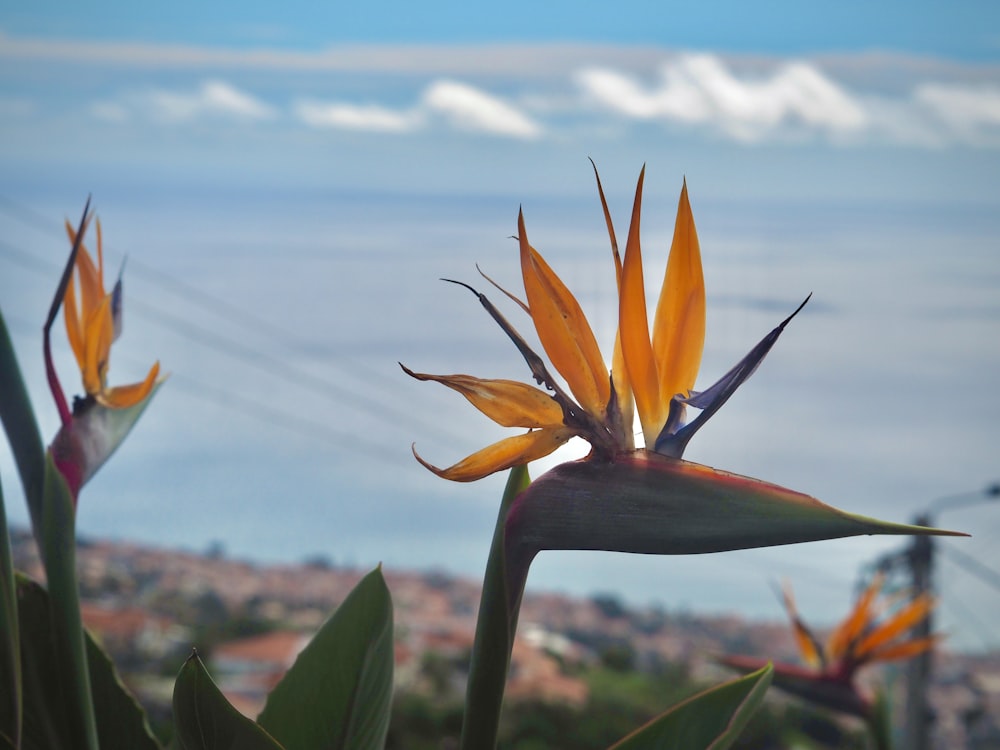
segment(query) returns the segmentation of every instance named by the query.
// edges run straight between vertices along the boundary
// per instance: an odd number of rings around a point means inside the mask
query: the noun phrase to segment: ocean
[[[219,545],[231,556],[276,562],[323,554],[336,564],[440,569],[480,577],[504,480],[498,476],[470,485],[451,484],[428,473],[411,456],[411,443],[431,463],[447,465],[505,435],[453,392],[406,377],[397,362],[419,371],[528,379],[524,362],[470,293],[442,278],[470,283],[499,304],[506,302],[476,268],[510,291],[519,290],[515,219],[522,205],[530,239],[578,296],[608,356],[617,315],[611,254],[597,195],[432,194],[131,185],[111,187],[92,197],[103,228],[109,277],[124,264],[125,332],[112,353],[111,383],[139,381],[155,359],[171,375],[127,442],[81,494],[79,533],[194,549]],[[691,198],[701,243],[709,301],[706,346],[699,384],[712,383],[812,292],[812,299],[758,371],[694,439],[686,458],[799,489],[849,511],[905,522],[939,498],[979,491],[1000,478],[1000,215],[990,203],[732,200],[699,195],[692,187]],[[671,559],[588,553],[549,553],[537,559],[528,586],[583,594],[610,590],[631,601],[753,617],[781,616],[771,585],[788,578],[810,620],[831,622],[847,609],[860,574],[907,544],[900,538],[861,538],[782,548]],[[11,331],[45,436],[58,428],[41,367],[40,328],[68,248],[61,221],[77,222],[86,196],[81,190],[37,186],[0,191],[0,307]],[[1000,647],[1000,638],[989,624],[1000,618],[1000,591],[965,559],[1000,572],[1000,501],[978,505],[938,504],[935,520],[974,537],[940,542],[936,580],[944,596],[938,621],[963,648]],[[655,300],[671,236],[677,193],[662,188],[644,203],[643,242],[648,296]],[[0,467],[9,518],[15,525],[28,522],[8,450],[3,450]],[[78,376],[62,331],[56,331],[57,364],[67,392],[78,391]],[[608,194],[623,246],[632,195],[622,189]],[[530,322],[512,305],[502,305],[516,327],[530,335]]]

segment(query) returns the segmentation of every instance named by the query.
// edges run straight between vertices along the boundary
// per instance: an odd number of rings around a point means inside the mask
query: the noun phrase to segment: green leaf
[[[22,725],[22,683],[18,613],[12,555],[6,519],[2,488],[0,483],[0,741],[5,741],[12,747],[19,747]]]
[[[505,524],[509,510],[518,494],[530,484],[530,478],[526,466],[518,466],[511,469],[499,510],[485,574],[470,667],[460,747],[464,750],[484,750],[495,747],[506,682],[521,596],[525,580],[511,581],[507,579],[505,549]]]
[[[60,664],[59,678],[66,702],[66,718],[74,737],[80,738],[81,746],[91,750],[99,749],[83,627],[80,610],[75,564],[76,541],[75,534],[75,508],[66,482],[53,463],[51,456],[47,454],[42,496],[43,509],[41,531],[38,535],[41,555],[45,566],[51,615],[52,648]]]
[[[22,652],[25,668],[25,748],[49,748],[53,750],[80,747],[80,741],[68,730],[66,696],[61,689],[61,664],[52,646],[53,631],[49,595],[41,585],[23,576],[18,576],[17,582],[22,643]],[[160,750],[148,726],[142,709],[121,682],[111,662],[90,635],[86,633],[86,649],[92,682],[98,735],[102,748],[129,748],[133,750]]]
[[[42,510],[42,489],[45,461],[45,451],[31,404],[2,314],[0,314],[0,417],[7,435],[23,486],[32,523],[37,539],[41,522]]]
[[[63,667],[55,676],[64,691],[66,712],[62,723],[80,746],[90,750],[97,750],[98,744],[88,677],[82,624],[80,620],[75,568],[75,523],[73,502],[65,483],[46,454],[2,316],[0,316],[0,413],[22,481],[35,535],[52,595],[49,600],[52,613],[52,639],[49,646],[63,661]],[[22,664],[23,672],[27,681],[27,664]]]
[[[71,729],[67,716],[67,695],[63,689],[59,660],[53,647],[54,637],[49,596],[39,584],[18,574],[17,583],[19,621],[22,635],[21,642],[24,700],[23,747],[53,750],[74,750],[83,746]]]
[[[86,646],[100,747],[105,749],[126,748],[133,750],[160,750],[161,746],[155,737],[148,723],[144,709],[123,683],[111,659],[90,634],[86,631]]]
[[[176,737],[174,742],[180,750],[280,750],[282,746],[277,742],[261,727],[238,712],[227,700],[212,680],[195,651],[183,665],[175,684],[173,699],[173,707]]]
[[[299,655],[292,667],[270,694],[258,722],[290,750],[376,750],[383,747],[388,729],[392,695],[394,658],[392,602],[381,571],[379,567],[362,579]]]
[[[771,681],[773,668],[769,665],[763,669],[741,678],[707,690],[679,704],[615,744],[611,750],[723,750],[732,745],[760,705]]]

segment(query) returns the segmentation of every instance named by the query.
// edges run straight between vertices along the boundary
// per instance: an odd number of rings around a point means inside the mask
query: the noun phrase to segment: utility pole
[[[934,715],[928,703],[927,696],[932,666],[933,649],[929,649],[909,660],[907,671],[907,691],[903,749],[908,750],[930,750]],[[915,536],[907,554],[912,579],[913,597],[932,591],[932,579],[934,544],[931,536]],[[930,637],[932,630],[932,614],[931,612],[912,629],[914,639]],[[922,513],[914,519],[915,525],[926,526],[932,525],[930,514]]]
[[[929,649],[909,660],[907,669],[906,706],[903,740],[903,750],[930,750],[934,718],[934,713],[928,702],[928,691],[932,671],[933,649]],[[910,570],[914,597],[933,592],[933,570],[935,543],[931,536],[916,536],[905,553],[905,561]],[[914,525],[930,527],[934,525],[934,514],[943,510],[969,506],[1000,499],[1000,482],[994,482],[982,490],[938,498],[914,518]],[[932,633],[933,610],[924,619],[913,627],[912,632],[913,638],[929,638]]]

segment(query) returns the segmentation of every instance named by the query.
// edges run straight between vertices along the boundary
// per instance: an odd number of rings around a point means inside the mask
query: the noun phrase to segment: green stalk
[[[892,736],[891,706],[886,690],[880,688],[876,693],[875,699],[870,714],[867,718],[866,723],[869,730],[874,750],[893,750]]]
[[[42,544],[39,534],[42,524],[42,487],[44,475],[45,453],[43,443],[2,313],[0,313],[0,414],[23,486],[36,540],[41,548]]]
[[[515,498],[530,482],[526,466],[519,466],[511,470],[502,499],[485,573],[466,694],[466,704],[460,746],[461,750],[488,750],[496,747],[500,716],[524,581],[513,584],[519,589],[508,596],[508,583],[505,571],[505,524],[509,510]]]
[[[76,543],[75,528],[75,510],[69,487],[49,456],[46,461],[43,491],[44,510],[40,535],[42,539],[42,555],[45,565],[53,625],[53,647],[58,659],[63,664],[61,691],[73,730],[72,735],[80,738],[86,750],[98,750],[97,730],[77,584],[75,560]]]
[[[75,509],[68,487],[45,450],[7,329],[0,314],[0,414],[23,485],[34,534],[45,569],[54,626],[52,647],[63,665],[61,692],[72,729],[71,736],[78,737],[86,750],[98,750],[96,724],[87,663],[75,568]]]
[[[20,652],[20,635],[12,556],[6,519],[2,488],[0,484],[0,689],[0,694],[6,695],[0,708],[0,739],[6,739],[13,748],[20,748],[23,718],[23,685]]]

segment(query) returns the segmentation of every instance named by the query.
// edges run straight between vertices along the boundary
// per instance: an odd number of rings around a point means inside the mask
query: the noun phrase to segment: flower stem
[[[522,589],[525,581],[509,582],[505,570],[505,524],[508,512],[515,498],[530,482],[526,467],[520,466],[511,470],[500,507],[485,573],[466,694],[466,704],[460,746],[461,750],[488,750],[496,747],[500,715],[521,597],[519,589],[513,597],[507,596],[510,584]]]

